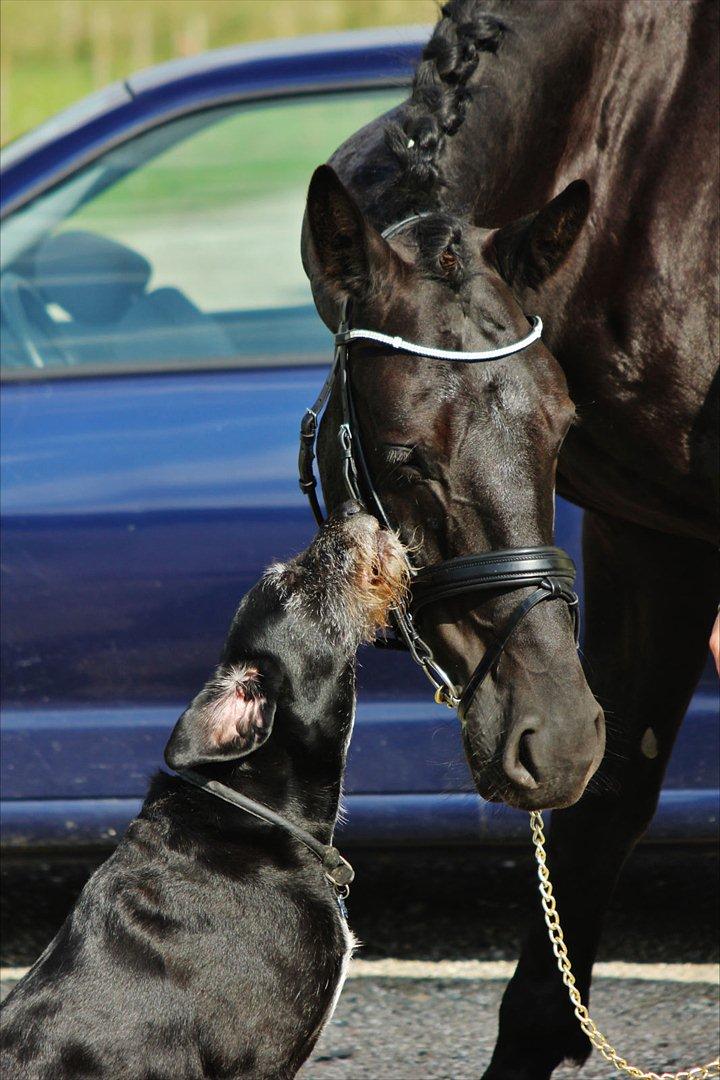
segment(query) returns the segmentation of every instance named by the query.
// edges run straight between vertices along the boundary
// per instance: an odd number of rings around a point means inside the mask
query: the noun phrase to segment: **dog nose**
[[[362,512],[362,508],[359,503],[353,500],[343,503],[339,510],[339,515],[343,518],[349,518]]]

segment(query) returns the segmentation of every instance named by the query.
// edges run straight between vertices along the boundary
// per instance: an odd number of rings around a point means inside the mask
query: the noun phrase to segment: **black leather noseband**
[[[477,690],[499,659],[504,647],[523,618],[540,602],[555,599],[564,599],[572,613],[576,639],[578,634],[578,598],[574,591],[575,567],[569,555],[556,546],[511,549],[450,559],[416,574],[412,590],[412,609],[415,616],[424,607],[435,602],[482,591],[512,591],[534,585],[536,589],[515,607],[505,623],[495,630],[483,656],[463,691],[457,708],[462,719]]]
[[[569,555],[555,546],[533,546],[453,558],[414,573],[409,610],[396,610],[391,614],[396,639],[377,639],[378,646],[407,649],[435,687],[435,700],[457,709],[462,720],[480,685],[495,666],[512,634],[527,614],[539,603],[558,599],[566,602],[573,616],[576,642],[578,637],[578,598],[574,591],[575,567]],[[525,338],[497,349],[478,352],[451,351],[413,343],[375,331],[349,328],[349,305],[346,300],[335,341],[334,362],[315,403],[306,412],[301,423],[299,463],[300,488],[308,498],[318,524],[324,523],[313,469],[318,421],[337,380],[343,419],[338,432],[344,481],[348,495],[376,517],[385,528],[392,528],[370,474],[360,438],[349,373],[349,346],[356,339],[436,360],[467,363],[496,361],[521,351],[540,338],[542,323],[538,316],[532,319],[533,329]],[[492,640],[463,690],[459,692],[414,626],[414,617],[430,604],[474,592],[509,592],[534,586],[533,591],[518,603],[505,622],[494,631]],[[385,240],[427,214],[415,214],[383,231]]]

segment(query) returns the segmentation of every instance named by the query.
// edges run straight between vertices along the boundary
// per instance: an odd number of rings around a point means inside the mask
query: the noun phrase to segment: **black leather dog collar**
[[[270,808],[247,797],[225,785],[192,770],[179,770],[174,773],[184,781],[224,801],[229,803],[259,819],[282,829],[304,845],[320,862],[327,879],[345,895],[355,877],[353,868],[334,846],[322,844],[308,832],[295,825]]]

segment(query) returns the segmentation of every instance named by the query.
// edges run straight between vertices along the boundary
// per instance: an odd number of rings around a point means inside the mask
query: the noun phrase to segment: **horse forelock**
[[[414,78],[411,94],[402,123],[391,123],[386,130],[386,144],[400,166],[396,184],[418,209],[438,207],[443,186],[442,158],[447,139],[455,134],[464,121],[470,96],[468,83],[476,68],[482,52],[496,52],[506,30],[505,24],[495,16],[482,12],[480,0],[451,0],[442,7],[442,16],[425,48]]]
[[[463,240],[463,228],[466,223],[460,218],[441,210],[420,220],[415,227],[419,262],[421,267],[428,276],[445,282],[456,290],[466,281],[469,260]]]

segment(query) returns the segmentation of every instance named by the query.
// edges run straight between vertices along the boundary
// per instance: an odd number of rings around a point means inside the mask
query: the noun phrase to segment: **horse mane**
[[[386,143],[399,165],[398,187],[406,197],[413,199],[416,208],[437,206],[443,182],[441,172],[441,159],[446,140],[457,132],[464,120],[471,95],[467,85],[476,68],[481,52],[496,52],[507,28],[500,20],[479,10],[479,0],[448,0],[441,9],[442,16],[424,50],[413,80],[412,89],[402,123],[393,122],[386,130]]]

